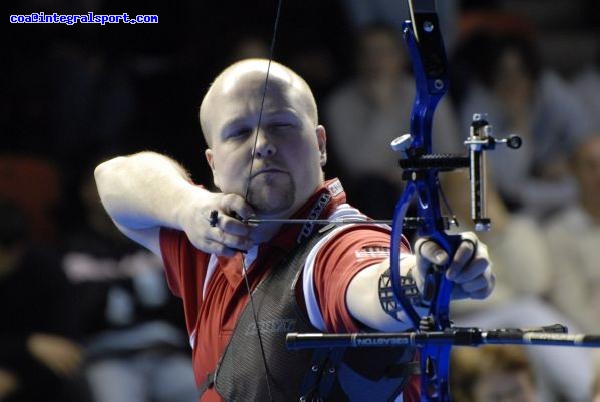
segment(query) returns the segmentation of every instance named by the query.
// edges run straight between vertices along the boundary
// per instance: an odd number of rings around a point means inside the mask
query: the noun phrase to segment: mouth
[[[251,177],[253,178],[260,175],[267,174],[287,174],[288,172],[282,169],[277,168],[273,167],[269,167],[267,168],[263,168],[253,173]]]

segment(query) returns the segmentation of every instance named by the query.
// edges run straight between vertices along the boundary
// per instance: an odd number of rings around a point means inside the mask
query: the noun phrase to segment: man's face
[[[302,90],[276,78],[270,79],[264,102],[262,116],[260,111],[264,88],[264,74],[253,72],[229,80],[225,80],[214,86],[207,111],[210,148],[205,153],[213,172],[215,185],[225,193],[235,193],[246,197],[259,216],[288,216],[303,204],[323,180],[322,169],[326,159],[325,148],[325,132],[322,126],[318,126],[311,115],[305,94]],[[260,118],[260,128],[257,133]]]

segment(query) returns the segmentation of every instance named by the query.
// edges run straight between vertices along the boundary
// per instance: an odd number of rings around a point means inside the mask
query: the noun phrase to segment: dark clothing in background
[[[101,331],[131,328],[148,321],[159,320],[170,324],[177,328],[183,328],[184,324],[180,301],[169,293],[165,291],[165,297],[156,302],[146,303],[135,282],[144,272],[134,272],[133,264],[153,263],[152,259],[146,260],[150,254],[125,238],[115,238],[84,229],[69,239],[63,265],[71,281],[75,286],[81,326],[83,334],[88,340]],[[122,319],[112,319],[107,312],[110,289],[118,289],[128,296],[130,312]],[[89,259],[85,261],[92,268],[91,272],[81,272],[77,267],[81,266],[79,260],[72,260],[72,256],[84,256]],[[157,274],[163,282],[162,266]],[[182,340],[184,345],[188,345],[184,334]],[[146,268],[149,272],[152,268]]]
[[[111,223],[105,215],[102,220],[90,210],[89,219],[95,223],[94,228],[84,228],[69,239],[67,249],[63,257],[63,269],[76,288],[80,321],[87,351],[86,377],[96,402],[147,402],[186,402],[198,399],[193,375],[187,337],[183,330],[184,324],[180,301],[168,291],[160,258],[129,241],[114,228],[106,225]]]
[[[43,333],[63,336],[72,339],[77,336],[72,289],[63,272],[55,255],[39,248],[33,248],[26,251],[14,269],[0,276],[0,367],[17,375],[20,384],[18,393],[7,400],[20,402],[39,401],[83,401],[84,396],[75,391],[74,381],[59,378],[47,367],[33,357],[27,349],[27,338],[34,333]]]

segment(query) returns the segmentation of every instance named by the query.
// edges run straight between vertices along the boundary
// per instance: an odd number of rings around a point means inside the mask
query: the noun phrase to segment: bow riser
[[[424,2],[425,13],[413,6],[410,1],[412,21],[404,22],[404,35],[411,57],[416,84],[416,96],[411,116],[411,144],[405,153],[409,161],[415,161],[414,167],[405,169],[404,177],[407,181],[406,190],[395,211],[392,237],[390,267],[394,292],[398,302],[402,305],[410,318],[415,329],[434,330],[442,331],[450,327],[449,306],[452,290],[452,284],[444,275],[445,267],[432,266],[426,275],[423,299],[430,304],[429,312],[425,320],[419,317],[414,308],[404,298],[400,282],[399,251],[399,240],[401,236],[401,225],[397,224],[396,219],[403,221],[409,203],[416,199],[417,213],[423,224],[417,229],[417,236],[433,239],[452,257],[457,247],[457,240],[446,234],[439,202],[439,194],[438,169],[434,167],[418,167],[420,158],[432,154],[432,125],[435,109],[447,90],[449,84],[447,62],[434,2]],[[450,401],[448,380],[451,345],[438,345],[430,344],[421,349],[421,401]]]

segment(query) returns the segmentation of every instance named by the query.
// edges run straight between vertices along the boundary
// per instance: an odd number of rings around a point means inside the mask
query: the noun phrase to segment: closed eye
[[[253,133],[253,129],[249,127],[241,127],[230,131],[226,137],[229,138],[238,138],[247,136],[252,134]]]
[[[269,124],[269,126],[271,129],[280,130],[284,130],[294,128],[295,126],[293,123],[289,122],[276,122]]]

